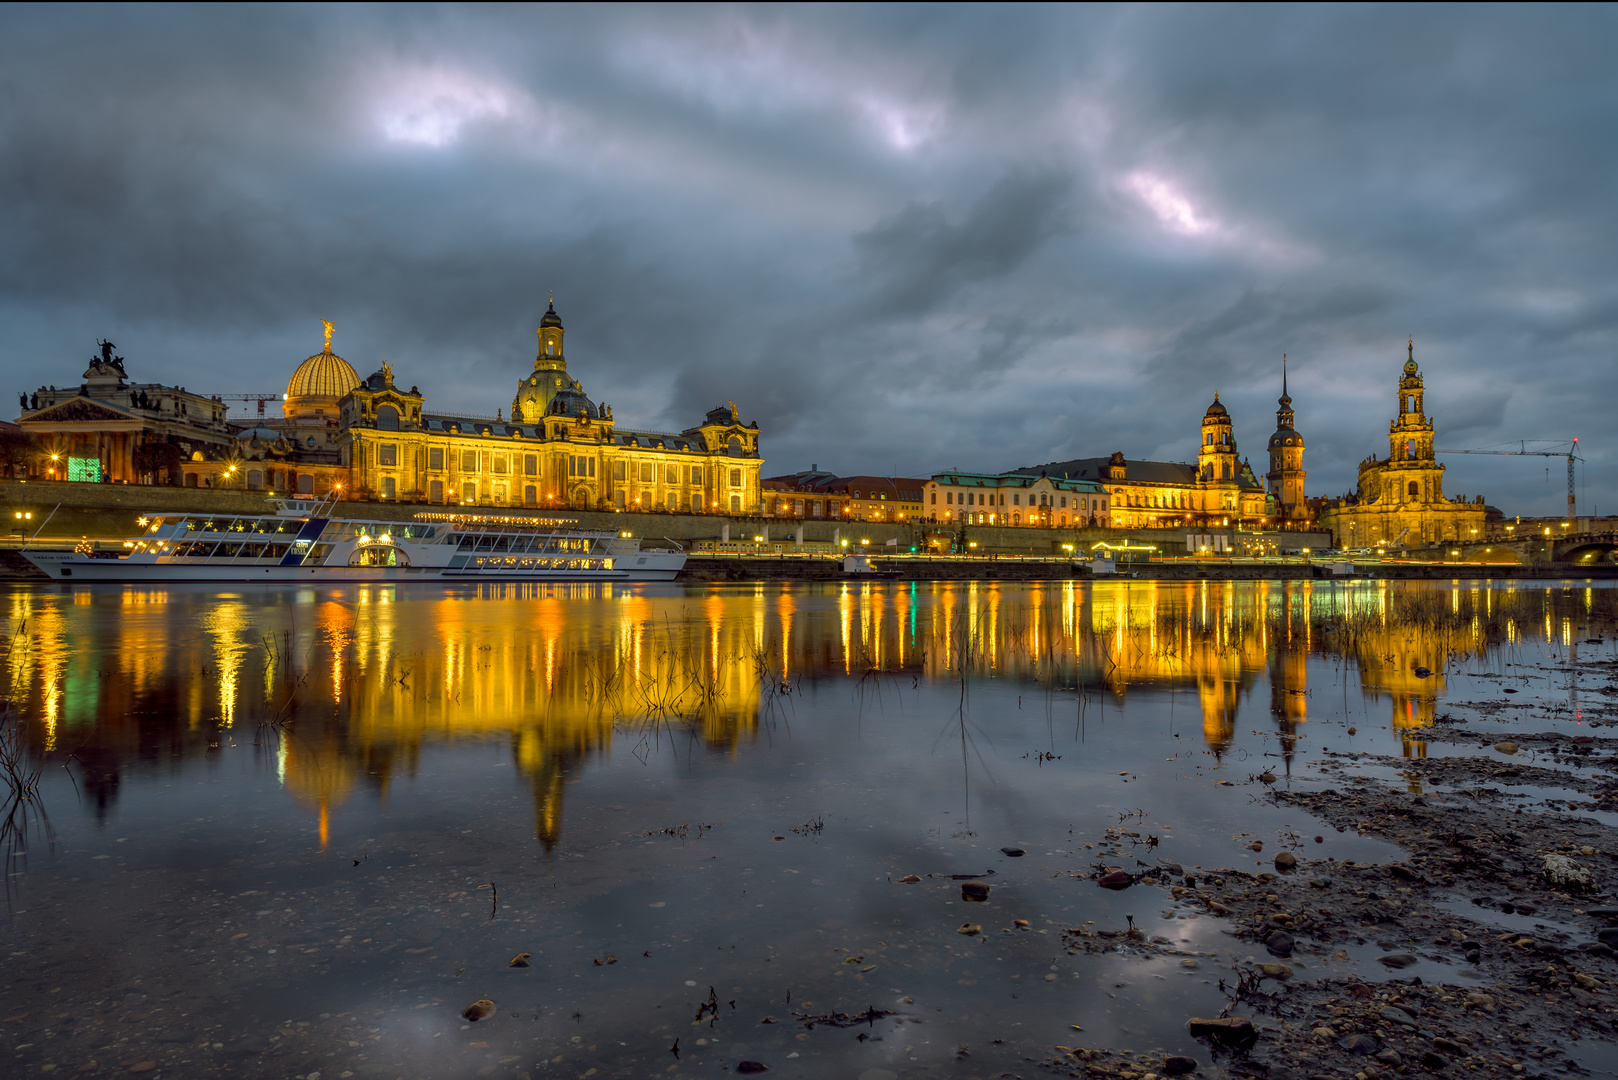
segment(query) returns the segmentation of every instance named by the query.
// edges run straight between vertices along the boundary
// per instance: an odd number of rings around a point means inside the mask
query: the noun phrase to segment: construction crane
[[[1584,460],[1577,455],[1579,438],[1574,438],[1567,449],[1554,449],[1530,451],[1526,449],[1526,441],[1550,442],[1552,440],[1520,440],[1520,450],[1481,449],[1465,450],[1436,450],[1434,454],[1456,454],[1525,456],[1565,457],[1567,461],[1567,514],[1569,522],[1576,519],[1575,462]]]
[[[281,400],[283,395],[279,393],[269,393],[267,394],[219,394],[211,395],[214,399],[222,401],[234,401],[257,402],[257,414],[262,418],[266,413],[266,402]]]

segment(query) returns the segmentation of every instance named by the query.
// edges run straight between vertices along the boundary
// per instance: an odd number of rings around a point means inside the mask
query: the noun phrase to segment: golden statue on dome
[[[331,352],[331,339],[334,328],[334,322],[330,320],[322,320],[324,331],[324,351],[328,353]]]

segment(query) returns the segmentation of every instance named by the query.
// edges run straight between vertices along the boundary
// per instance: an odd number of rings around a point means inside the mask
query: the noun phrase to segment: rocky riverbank
[[[1290,1080],[1388,1080],[1403,1076],[1551,1077],[1618,1076],[1618,804],[1618,740],[1553,732],[1488,732],[1449,727],[1431,733],[1458,746],[1476,740],[1479,756],[1392,758],[1329,752],[1317,765],[1342,783],[1325,788],[1286,787],[1268,772],[1250,780],[1267,800],[1308,810],[1325,830],[1353,831],[1397,844],[1406,855],[1397,862],[1376,865],[1310,857],[1320,836],[1287,838],[1274,850],[1272,870],[1261,873],[1160,864],[1133,875],[1228,921],[1228,933],[1252,946],[1253,961],[1238,965],[1223,1014],[1187,1019],[1190,1030],[1208,1049],[1202,1060],[1153,1050],[1129,1053],[1062,1045],[1042,1065],[1066,1075],[1144,1080],[1183,1072]],[[1092,876],[1102,885],[1131,870],[1098,864]],[[1311,973],[1358,960],[1354,975]]]

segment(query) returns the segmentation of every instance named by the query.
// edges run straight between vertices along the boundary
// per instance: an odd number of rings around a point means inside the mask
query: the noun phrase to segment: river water
[[[55,1070],[285,1078],[721,1075],[752,1059],[789,1078],[1029,1075],[1054,1046],[1110,1046],[1202,1054],[1183,1025],[1226,1004],[1219,982],[1252,948],[1154,884],[1109,892],[1090,879],[1097,867],[1268,868],[1281,847],[1315,859],[1393,860],[1397,850],[1264,800],[1267,785],[1326,783],[1314,766],[1328,751],[1421,757],[1420,730],[1452,701],[1518,687],[1540,730],[1582,725],[1592,687],[1556,670],[1566,658],[1614,650],[1615,591],[1586,583],[1120,583],[392,587],[219,591],[186,588],[12,587],[4,594],[11,745],[40,788],[8,830],[0,1057],[13,1076]],[[1102,952],[1069,949],[1071,928],[1110,933]],[[1363,962],[1297,957],[1301,978]],[[988,902],[967,902],[956,874],[989,884]],[[477,1023],[461,1015],[476,1000],[493,1006]]]

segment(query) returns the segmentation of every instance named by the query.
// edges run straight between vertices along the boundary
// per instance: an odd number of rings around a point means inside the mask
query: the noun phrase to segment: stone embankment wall
[[[44,541],[89,539],[115,543],[140,531],[137,521],[145,513],[253,514],[268,510],[266,495],[254,491],[38,481],[0,481],[0,510],[8,536],[24,523],[13,517],[18,511],[34,513],[26,531]],[[555,515],[576,521],[580,528],[629,532],[653,544],[668,539],[689,550],[692,540],[718,540],[727,530],[731,540],[745,542],[764,535],[777,542],[795,538],[801,526],[804,541],[827,543],[849,540],[849,549],[880,557],[893,539],[899,551],[925,547],[927,535],[960,535],[950,526],[677,514],[562,511]],[[1049,529],[1017,527],[969,526],[963,532],[975,555],[1064,555],[1068,544],[1076,554],[1087,553],[1096,542],[1153,544],[1167,554],[1185,554],[1185,535],[1198,530]],[[345,515],[388,521],[406,521],[422,511],[443,511],[445,507],[407,503],[366,502],[340,504]],[[1325,546],[1329,539],[1324,533],[1271,534],[1282,549]],[[469,507],[468,513],[525,515],[521,508]]]

